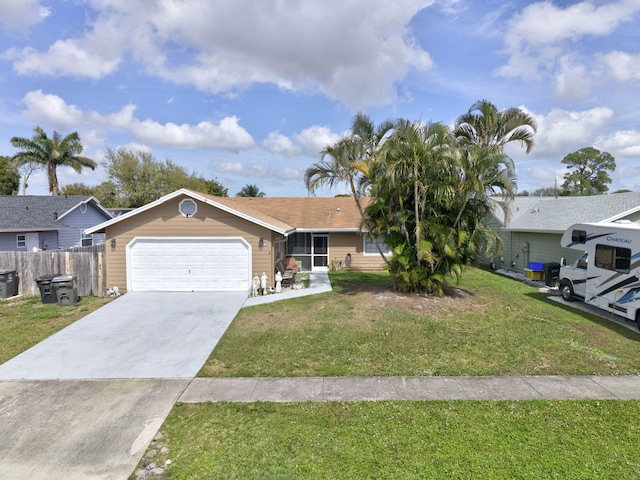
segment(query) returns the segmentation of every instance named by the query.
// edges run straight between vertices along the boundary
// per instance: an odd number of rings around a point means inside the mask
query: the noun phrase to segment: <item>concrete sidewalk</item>
[[[548,399],[552,400],[607,399],[621,400],[640,399],[640,375],[626,376],[518,376],[496,377],[336,377],[262,378],[197,378],[192,381],[178,401],[187,403],[206,402],[256,402],[346,401],[417,400],[531,400]]]
[[[248,297],[243,306],[244,307],[259,305],[284,300],[333,291],[327,272],[311,272],[309,279],[309,287],[297,290],[289,288],[283,289],[282,293],[276,293],[263,296],[253,297]]]

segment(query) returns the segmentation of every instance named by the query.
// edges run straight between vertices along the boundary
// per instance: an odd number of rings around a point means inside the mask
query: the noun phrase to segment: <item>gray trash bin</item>
[[[13,296],[17,294],[17,276],[15,270],[0,269],[0,298],[5,299]]]
[[[51,284],[56,296],[58,304],[61,306],[68,306],[73,305],[78,301],[77,286],[77,275],[61,275],[52,279]]]
[[[52,279],[60,275],[60,273],[53,274],[42,275],[36,278],[36,282],[38,286],[41,296],[41,300],[43,304],[50,303],[57,303],[57,298],[51,284]]]

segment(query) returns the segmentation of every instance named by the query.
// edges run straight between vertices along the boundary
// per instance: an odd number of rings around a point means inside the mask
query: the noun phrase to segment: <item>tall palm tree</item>
[[[313,194],[317,188],[324,186],[333,187],[346,183],[350,190],[360,214],[363,223],[369,232],[373,232],[361,202],[361,197],[365,195],[372,182],[378,157],[389,132],[393,127],[393,123],[389,121],[382,122],[377,128],[373,122],[366,114],[358,113],[352,120],[351,132],[350,136],[340,139],[334,144],[326,147],[321,153],[322,157],[320,161],[306,169],[304,179],[309,193]],[[382,258],[388,265],[388,261],[374,235],[372,239]]]
[[[46,169],[48,177],[49,191],[52,195],[56,196],[60,194],[57,175],[57,166],[69,166],[79,173],[86,167],[94,170],[97,163],[86,157],[81,156],[83,149],[78,133],[74,132],[63,138],[56,130],[50,139],[41,127],[37,126],[34,129],[35,135],[31,139],[20,137],[11,138],[12,145],[22,151],[11,157],[19,166],[31,162],[40,165]]]
[[[429,199],[438,199],[439,203],[444,202],[452,195],[449,190],[451,169],[455,164],[453,161],[455,154],[454,140],[449,129],[441,123],[428,123],[424,125],[406,120],[399,120],[394,133],[389,142],[389,147],[386,152],[386,174],[391,185],[410,184],[413,190],[412,196],[414,220],[414,244],[417,252],[423,236],[421,228],[426,217],[425,210],[433,206]],[[403,199],[397,199],[401,204]]]
[[[265,193],[260,191],[259,187],[253,183],[252,185],[246,184],[235,196],[242,197],[264,197]]]
[[[502,153],[506,144],[515,141],[521,142],[526,148],[526,153],[530,152],[534,144],[533,137],[537,130],[537,123],[533,117],[521,109],[516,107],[499,111],[496,106],[486,100],[478,100],[469,108],[468,112],[460,116],[456,121],[454,127],[454,134],[461,145],[473,145],[486,148],[495,153]]]

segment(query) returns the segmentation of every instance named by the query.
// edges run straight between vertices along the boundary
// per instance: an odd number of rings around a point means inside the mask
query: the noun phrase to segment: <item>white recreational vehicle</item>
[[[559,279],[559,288],[564,299],[570,301],[579,296],[587,303],[635,321],[640,329],[640,225],[628,221],[624,222],[574,224],[562,236],[561,245],[566,248],[581,250],[586,253],[571,265],[566,265],[566,261],[562,258]]]

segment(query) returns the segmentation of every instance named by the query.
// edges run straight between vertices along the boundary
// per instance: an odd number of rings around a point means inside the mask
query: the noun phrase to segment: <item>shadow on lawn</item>
[[[628,339],[636,342],[640,341],[640,333],[637,329],[633,330],[623,325],[637,326],[635,322],[618,316],[612,319],[610,313],[592,306],[576,301],[571,303],[559,302],[549,298],[549,294],[544,292],[533,292],[525,295],[536,300],[541,301],[558,309],[560,309],[573,315],[577,315],[587,320],[612,331]],[[586,311],[576,306],[581,306],[591,311]]]
[[[416,293],[414,294],[402,292],[396,290],[390,277],[387,272],[376,273],[342,270],[335,272],[329,272],[333,292],[345,295],[353,295],[365,292],[374,293],[387,292],[404,295],[429,296],[439,296],[435,294]],[[449,285],[445,287],[445,296],[455,298],[473,296],[473,292],[461,288],[455,285]]]

